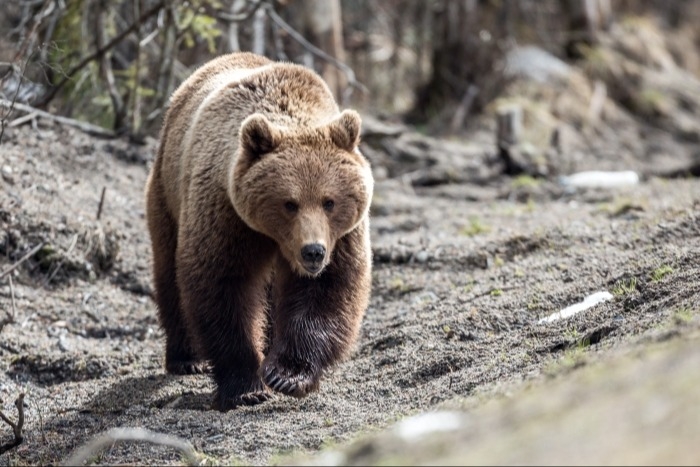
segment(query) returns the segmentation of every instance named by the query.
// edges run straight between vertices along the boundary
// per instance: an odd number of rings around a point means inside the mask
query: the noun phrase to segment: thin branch
[[[80,448],[68,459],[62,464],[68,466],[74,466],[81,465],[88,459],[94,456],[105,448],[112,445],[117,442],[128,441],[142,441],[154,444],[171,447],[180,451],[185,458],[188,465],[199,465],[201,457],[194,449],[191,443],[181,438],[169,435],[154,432],[141,428],[114,428],[107,431],[95,438],[87,444]]]
[[[45,285],[47,285],[51,282],[63,265],[66,259],[71,253],[75,247],[77,243],[78,238],[78,234],[75,234],[69,247],[66,251],[62,258],[53,271],[48,277],[45,282]]]
[[[473,103],[479,92],[479,88],[473,84],[470,83],[454,114],[450,126],[451,133],[457,132],[463,125],[466,117],[470,111]]]
[[[10,319],[11,317],[11,323],[15,321],[17,315],[16,308],[16,304],[15,293],[12,275],[9,275],[9,282],[11,298],[11,314]]]
[[[23,56],[27,50],[31,50],[36,42],[36,33],[42,21],[54,12],[56,4],[53,0],[49,0],[43,1],[43,4],[40,12],[32,16],[34,21],[28,33],[22,38],[21,43],[15,56],[15,58]],[[25,22],[22,26],[24,31]],[[36,2],[37,5],[42,2]]]
[[[44,429],[44,425],[41,407],[40,406],[36,398],[31,398],[33,399],[30,399],[33,403],[39,419],[40,430],[42,441],[45,445],[47,442],[46,435]]]
[[[101,193],[100,199],[96,216],[96,220],[100,220],[100,219],[102,212],[104,203],[106,190],[106,186],[103,186]]]
[[[20,265],[30,258],[40,250],[46,243],[45,241],[42,241],[16,262],[11,266],[1,273],[0,274],[0,279],[11,273],[13,271]]]
[[[55,97],[59,90],[63,88],[74,76],[77,72],[81,70],[91,62],[102,57],[106,53],[113,48],[142,24],[151,17],[157,14],[164,6],[164,0],[161,0],[154,6],[143,14],[133,23],[121,33],[113,38],[111,41],[83,59],[66,73],[61,81],[55,86],[49,92],[38,104],[39,107],[44,107]]]
[[[89,134],[102,137],[113,138],[117,136],[113,131],[91,124],[66,117],[55,115],[28,105],[18,103],[13,105],[13,103],[4,99],[0,99],[0,107],[4,107],[25,112],[34,113],[36,116],[48,119],[63,124],[75,127]]]
[[[358,89],[365,93],[369,93],[368,88],[357,80],[354,71],[347,65],[338,60],[312,44],[308,41],[298,32],[286,22],[276,13],[271,5],[266,3],[263,7],[267,14],[272,20],[275,23],[310,52],[320,58],[330,63],[339,69],[345,74],[350,86],[344,94],[343,101],[347,101],[351,95],[353,87]]]
[[[51,15],[50,21],[45,31],[44,36],[43,46],[41,48],[39,59],[41,63],[46,63],[48,58],[48,48],[50,43],[53,38],[53,35],[59,19],[61,17],[62,11],[57,11],[56,13]],[[65,9],[65,4],[58,2],[54,2],[63,8],[61,9]]]
[[[11,114],[13,110],[16,105],[16,101],[20,91],[23,79],[25,74],[26,68],[29,62],[34,54],[32,52],[25,62],[21,72],[17,83],[17,87],[14,94],[13,98],[7,111],[2,117],[0,121],[0,144],[2,144],[2,139],[4,135],[4,131],[6,126],[6,121],[7,117]]]
[[[37,118],[37,113],[33,112],[32,112],[20,117],[19,117],[13,120],[6,125],[7,128],[12,128],[33,120]]]
[[[239,13],[228,13],[220,11],[216,11],[216,17],[224,21],[231,23],[236,23],[245,21],[252,17],[253,15],[264,2],[261,0],[257,0],[250,3],[250,7],[246,10]]]
[[[24,413],[24,400],[25,394],[21,392],[15,402],[18,413],[18,419],[17,423],[12,422],[1,410],[0,413],[0,419],[1,419],[12,428],[14,436],[14,440],[1,446],[0,447],[0,455],[12,449],[22,443],[23,439],[22,432],[25,418]]]

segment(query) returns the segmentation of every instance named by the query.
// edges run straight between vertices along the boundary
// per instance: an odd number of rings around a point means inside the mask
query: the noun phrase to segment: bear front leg
[[[258,374],[264,341],[264,325],[266,309],[265,290],[271,255],[256,243],[255,239],[245,233],[233,232],[235,223],[225,237],[213,234],[217,229],[213,226],[205,226],[189,231],[189,235],[182,235],[178,258],[178,280],[182,301],[182,305],[190,331],[199,353],[209,361],[217,388],[214,395],[213,408],[226,411],[241,405],[253,405],[263,402],[271,397]],[[257,253],[255,258],[249,257],[253,252]],[[199,238],[206,233],[208,238]]]
[[[151,175],[147,187],[147,217],[153,253],[153,272],[155,299],[157,305],[160,324],[166,333],[166,347],[165,366],[167,371],[172,374],[194,374],[206,372],[206,363],[195,354],[186,327],[180,303],[179,293],[176,276],[176,264],[175,259],[177,244],[177,225],[169,212],[163,196],[162,187],[157,176]]]
[[[273,338],[271,348],[261,367],[261,375],[266,385],[277,392],[296,397],[303,397],[317,390],[324,370],[348,355],[357,337],[362,317],[367,306],[371,284],[371,267],[364,228],[359,228],[338,241],[330,265],[317,277],[302,277],[295,274],[284,259],[278,258],[275,273],[274,305],[271,314],[273,321]]]

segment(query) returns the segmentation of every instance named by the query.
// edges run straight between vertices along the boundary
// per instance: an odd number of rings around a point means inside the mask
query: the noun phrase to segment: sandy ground
[[[311,452],[381,430],[408,415],[434,409],[459,399],[468,413],[511,388],[544,384],[551,378],[566,379],[593,361],[622,349],[691,336],[699,328],[700,268],[700,184],[695,178],[645,178],[639,185],[613,189],[565,190],[555,182],[497,176],[482,184],[456,183],[414,188],[401,177],[388,178],[379,166],[372,225],[374,257],[373,294],[354,356],[326,376],[319,392],[301,400],[280,396],[259,406],[222,413],[209,409],[213,385],[207,376],[169,376],[163,371],[163,340],[151,297],[149,243],[144,221],[143,187],[156,142],[141,146],[96,139],[69,128],[43,123],[7,130],[0,151],[0,271],[6,270],[39,243],[47,243],[12,273],[0,279],[0,307],[4,321],[0,337],[0,393],[2,412],[16,420],[15,399],[25,392],[24,442],[0,455],[0,465],[59,463],[96,435],[113,427],[140,427],[185,438],[212,463],[268,464],[280,461],[288,453]],[[103,464],[177,464],[183,461],[177,450],[143,443],[114,444],[91,460]],[[599,291],[609,291],[613,298],[575,316],[546,323],[542,319]],[[14,439],[8,425],[0,428],[0,444]],[[103,187],[106,195],[99,222],[96,216]],[[470,162],[488,165],[484,154]],[[628,160],[617,169],[635,169]]]

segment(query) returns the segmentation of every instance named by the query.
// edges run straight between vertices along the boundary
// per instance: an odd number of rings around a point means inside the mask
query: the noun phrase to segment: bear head
[[[238,214],[249,227],[273,239],[296,275],[313,277],[321,273],[331,260],[336,242],[357,227],[367,217],[373,191],[373,180],[370,165],[358,149],[361,121],[358,112],[346,110],[329,122],[312,128],[294,131],[277,126],[260,114],[250,115],[241,125],[238,151],[229,182],[229,195]]]

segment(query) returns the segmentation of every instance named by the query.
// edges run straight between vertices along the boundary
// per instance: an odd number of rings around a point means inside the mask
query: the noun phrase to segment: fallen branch
[[[19,117],[13,120],[6,125],[6,127],[11,128],[21,125],[25,123],[33,120],[37,118],[37,116],[38,116],[36,112],[31,112],[21,117]]]
[[[15,405],[18,412],[18,418],[17,423],[12,422],[1,410],[0,413],[0,418],[12,428],[14,436],[14,440],[1,446],[0,447],[0,455],[12,449],[22,443],[23,439],[22,433],[24,421],[24,400],[25,394],[21,393],[15,401]]]
[[[20,265],[31,257],[39,251],[46,243],[45,241],[42,241],[26,254],[11,266],[0,274],[0,279],[11,273],[13,271]]]
[[[28,105],[18,103],[14,103],[0,98],[0,106],[13,110],[17,110],[30,113],[37,117],[45,118],[59,123],[77,128],[86,133],[91,135],[109,138],[113,138],[117,136],[115,132],[106,129],[102,127],[66,117],[55,115]]]
[[[154,444],[171,447],[179,450],[184,457],[188,465],[199,465],[201,458],[190,443],[182,438],[155,432],[141,428],[114,428],[107,431],[95,438],[87,444],[80,448],[68,459],[62,464],[68,466],[74,466],[81,465],[88,459],[94,456],[105,448],[112,445],[117,442],[130,441],[142,441]]]

